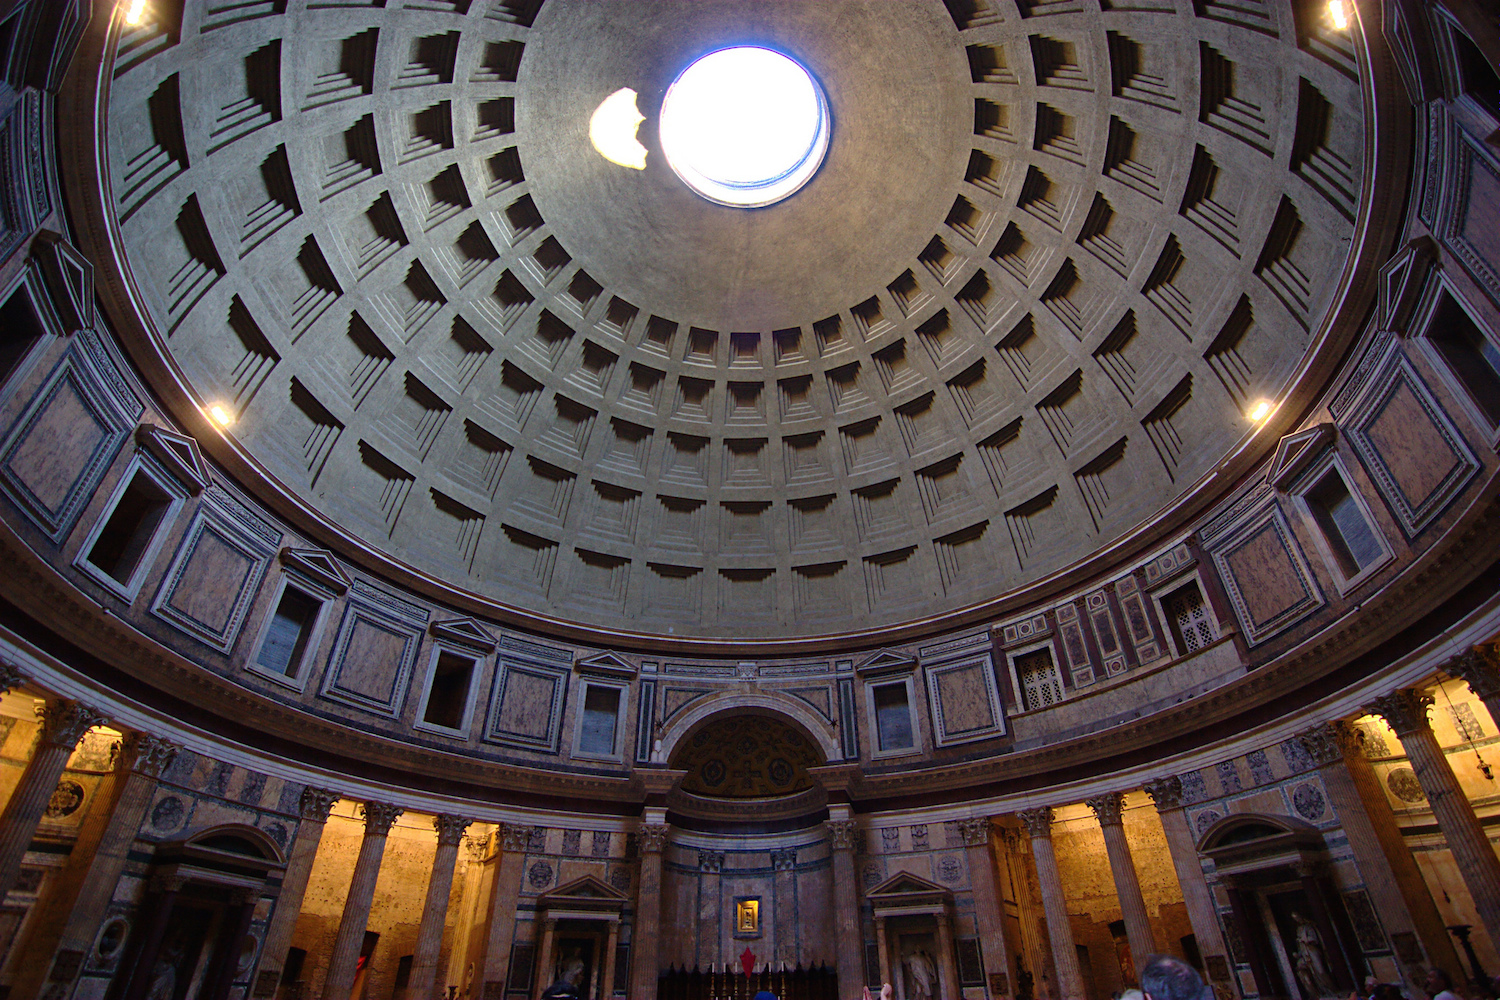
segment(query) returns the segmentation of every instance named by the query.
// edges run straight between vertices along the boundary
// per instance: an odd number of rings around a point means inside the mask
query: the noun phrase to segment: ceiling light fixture
[[[665,94],[658,129],[663,153],[674,171],[694,192],[718,204],[746,208],[767,206],[791,196],[816,174],[828,149],[831,127],[828,105],[821,88],[804,67],[780,52],[755,45],[721,49],[699,58],[680,74]]]
[[[597,107],[590,120],[590,140],[597,152],[608,161],[618,165],[638,170],[645,170],[648,151],[637,139],[638,127],[645,119],[636,106],[637,94],[633,89],[625,88],[614,92]]]

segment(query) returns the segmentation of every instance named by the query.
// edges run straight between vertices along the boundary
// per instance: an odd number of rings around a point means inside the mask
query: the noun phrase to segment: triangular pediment
[[[195,495],[205,489],[211,481],[210,471],[195,441],[191,438],[153,424],[142,424],[137,428],[136,437],[137,443],[157,458],[182,485]]]
[[[1431,237],[1424,235],[1413,240],[1381,267],[1379,274],[1379,300],[1380,324],[1382,328],[1404,334],[1431,265],[1438,257],[1437,245]]]
[[[44,275],[56,294],[54,299],[70,332],[95,326],[94,291],[94,276],[91,262],[59,234],[43,230],[33,244],[33,252],[41,264]]]
[[[605,652],[578,659],[574,667],[580,673],[600,674],[615,677],[634,678],[639,673],[637,665],[613,652]]]
[[[338,595],[345,593],[352,585],[352,581],[330,552],[323,550],[285,547],[280,550],[279,558],[284,567]]]
[[[916,660],[911,655],[894,650],[883,649],[877,651],[856,665],[856,673],[862,676],[887,672],[915,670]]]
[[[943,886],[920,877],[909,872],[902,871],[897,873],[867,892],[867,897],[873,900],[882,897],[905,897],[918,894],[946,894],[951,891]]]
[[[1273,486],[1282,490],[1302,472],[1313,459],[1317,457],[1334,438],[1337,432],[1331,423],[1324,422],[1302,431],[1287,435],[1280,440],[1271,464],[1268,477]]]
[[[623,903],[628,900],[625,895],[592,875],[584,875],[541,896],[539,900],[543,905],[565,905],[591,901],[598,903]]]
[[[429,626],[429,631],[434,638],[485,653],[493,651],[497,645],[497,639],[477,621],[471,618],[463,618],[432,622]]]

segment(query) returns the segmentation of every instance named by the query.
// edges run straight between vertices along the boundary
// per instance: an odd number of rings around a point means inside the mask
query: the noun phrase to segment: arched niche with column
[[[1297,818],[1273,814],[1247,813],[1227,816],[1206,829],[1198,841],[1198,852],[1213,863],[1208,883],[1224,887],[1231,909],[1224,917],[1233,927],[1229,938],[1240,943],[1234,961],[1249,968],[1261,995],[1325,997],[1349,995],[1369,971],[1343,899],[1333,880],[1331,860],[1323,834],[1315,827]]]

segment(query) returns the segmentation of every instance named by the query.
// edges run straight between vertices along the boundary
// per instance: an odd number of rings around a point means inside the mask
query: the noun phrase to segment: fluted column
[[[513,948],[516,918],[526,849],[530,834],[530,827],[514,824],[501,824],[498,830],[500,853],[496,863],[488,916],[486,950],[483,964],[482,987],[475,987],[479,997],[503,997]]]
[[[1214,900],[1203,875],[1200,857],[1183,806],[1183,793],[1180,779],[1174,775],[1145,782],[1144,789],[1157,808],[1195,939],[1211,980],[1238,995]]]
[[[1049,806],[1021,811],[1018,816],[1027,829],[1038,878],[1060,993],[1062,1000],[1082,1000],[1084,993],[1080,968],[1051,835],[1053,812]]]
[[[173,761],[180,747],[145,733],[133,733],[123,741],[116,772],[112,777],[114,796],[109,796],[101,785],[62,872],[53,880],[53,888],[29,919],[30,928],[21,953],[46,958],[21,964],[11,988],[11,1000],[29,1000],[39,995],[45,984],[51,994],[68,996],[79,970],[73,963],[54,965],[52,960],[57,954],[86,953],[94,942],[163,770]]]
[[[438,840],[412,960],[406,993],[407,1000],[432,1000],[434,985],[460,841],[472,819],[450,815],[438,815],[433,818]]]
[[[642,823],[639,833],[641,857],[634,925],[632,929],[632,951],[630,995],[635,1000],[654,1000],[657,991],[661,898],[662,858],[669,828],[665,823]]]
[[[1363,750],[1364,731],[1341,721],[1317,724],[1295,737],[1320,770],[1323,786],[1349,843],[1358,870],[1383,925],[1392,936],[1405,935],[1419,942],[1429,962],[1462,979],[1454,946],[1411,851],[1406,846],[1389,802]],[[1410,950],[1397,947],[1395,957],[1409,993],[1421,998],[1426,969],[1419,955],[1411,963],[1401,957]]]
[[[611,1000],[615,991],[615,979],[620,926],[618,921],[613,919],[609,921],[604,955],[601,960],[599,999],[604,1000]]]
[[[1447,673],[1462,679],[1483,703],[1496,724],[1500,726],[1500,643],[1488,643],[1471,648],[1449,662],[1444,668]]]
[[[1434,699],[1413,689],[1403,689],[1378,699],[1371,710],[1385,718],[1400,740],[1473,900],[1480,919],[1492,941],[1500,942],[1500,861],[1488,840],[1470,802],[1465,795],[1429,724],[1428,710]]]
[[[404,810],[391,804],[369,802],[364,805],[365,831],[350,883],[346,902],[332,949],[323,992],[324,1000],[346,1000],[353,986],[360,949],[366,928],[389,830]]]
[[[535,1000],[540,1000],[541,995],[552,983],[554,961],[553,956],[557,919],[548,917],[542,920],[542,935],[537,954],[537,973],[532,995]]]
[[[1015,985],[1010,983],[1011,966],[1008,943],[1005,938],[1001,896],[996,883],[996,867],[991,845],[989,817],[959,820],[959,829],[965,845],[972,893],[980,938],[986,984],[996,975],[1002,975],[1007,985],[1006,992],[1013,992]],[[954,983],[954,996],[958,994]]]
[[[1018,952],[1025,954],[1024,964],[1033,976],[1033,991],[1039,995],[1051,995],[1051,987],[1044,988],[1043,982],[1055,983],[1056,976],[1041,928],[1045,923],[1045,914],[1042,909],[1033,864],[1028,864],[1024,856],[1027,850],[1017,829],[1002,826],[998,831],[1003,850],[999,853],[1005,864],[1006,875],[1014,888],[1019,930]],[[1018,981],[1013,988],[1018,991],[1021,985]],[[1017,955],[1017,966],[1023,964]]]
[[[698,853],[699,874],[698,909],[696,917],[697,964],[718,967],[724,960],[721,951],[723,909],[721,905],[721,873],[725,855],[723,851],[700,849]]]
[[[864,985],[863,939],[860,926],[859,884],[854,866],[854,848],[858,822],[851,819],[828,820],[832,867],[833,906],[835,919],[836,967],[840,994],[854,995],[856,985]]]
[[[791,967],[798,963],[798,927],[796,901],[796,848],[788,848],[770,852],[774,876],[774,915],[776,944],[774,955],[768,957],[773,962]]]
[[[62,700],[50,700],[37,710],[41,723],[41,729],[34,752],[0,817],[0,901],[15,885],[24,857],[68,760],[82,737],[91,729],[105,721],[104,716],[92,708],[77,702]]]
[[[1148,958],[1157,951],[1154,935],[1123,826],[1122,817],[1123,793],[1113,792],[1087,799],[1087,803],[1094,812],[1101,826],[1111,869],[1136,970],[1143,968]]]
[[[267,927],[264,945],[261,950],[260,969],[255,978],[252,995],[258,997],[273,996],[279,984],[286,956],[291,944],[321,837],[332,808],[339,797],[337,793],[308,786],[302,792],[299,803],[300,820],[289,851],[287,865],[272,915]]]

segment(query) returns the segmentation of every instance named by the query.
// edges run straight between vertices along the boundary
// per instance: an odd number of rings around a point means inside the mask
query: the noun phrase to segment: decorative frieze
[[[165,769],[170,766],[182,748],[178,745],[149,734],[136,732],[127,737],[124,742],[124,758],[129,768],[137,773],[154,779],[160,778]]]

